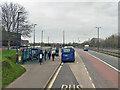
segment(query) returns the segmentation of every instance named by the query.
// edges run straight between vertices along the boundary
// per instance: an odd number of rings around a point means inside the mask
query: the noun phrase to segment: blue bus
[[[75,60],[75,52],[74,48],[62,48],[61,53],[61,61],[63,62],[67,61],[71,61],[74,62]]]

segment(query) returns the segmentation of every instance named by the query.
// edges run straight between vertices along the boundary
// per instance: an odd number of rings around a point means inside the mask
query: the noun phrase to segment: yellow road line
[[[95,85],[92,83],[93,88],[95,88]]]
[[[90,74],[88,72],[87,70],[87,74]]]
[[[89,79],[92,80],[90,76],[89,75]]]
[[[58,73],[59,73],[61,68],[62,68],[63,63],[62,62],[61,66],[60,66],[55,74],[55,75],[49,85],[48,88],[51,88],[53,84],[57,77]]]
[[[80,87],[83,88],[83,85],[80,84]]]
[[[71,90],[71,85],[69,85],[69,90]]]

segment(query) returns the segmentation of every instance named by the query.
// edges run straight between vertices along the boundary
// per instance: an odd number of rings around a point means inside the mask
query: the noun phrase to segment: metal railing
[[[120,49],[106,49],[100,48],[99,47],[99,52],[107,54],[118,57],[120,58]],[[98,49],[96,48],[92,48],[94,47],[88,49],[90,49],[96,51],[98,51]]]

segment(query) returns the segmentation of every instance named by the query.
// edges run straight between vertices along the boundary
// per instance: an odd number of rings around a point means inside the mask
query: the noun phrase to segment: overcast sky
[[[66,0],[60,2],[56,2],[59,0],[51,0],[54,2],[48,2],[48,0],[5,0],[0,1],[2,2],[6,2],[4,1],[11,2],[11,1],[20,4],[24,7],[25,7],[28,12],[28,18],[30,23],[34,23],[37,24],[36,29],[35,27],[36,33],[36,42],[41,42],[41,32],[43,29],[44,33],[44,42],[48,42],[48,35],[50,37],[50,41],[49,42],[54,42],[61,43],[63,39],[62,37],[63,33],[63,29],[65,32],[65,41],[66,43],[71,42],[78,42],[78,37],[81,43],[82,42],[97,36],[97,29],[94,27],[98,26],[103,28],[100,29],[100,38],[102,38],[104,39],[109,36],[113,34],[117,34],[118,32],[118,5],[117,1],[119,0],[109,0],[109,1],[115,1],[113,2],[109,2],[106,0],[103,1],[105,2],[98,2],[103,0],[93,0],[92,1],[97,1],[92,3],[91,0],[86,0],[83,2],[78,2],[78,0],[76,0],[73,2],[70,0],[69,2]],[[27,39],[31,42],[33,42],[33,32],[31,38],[24,38],[22,39]]]

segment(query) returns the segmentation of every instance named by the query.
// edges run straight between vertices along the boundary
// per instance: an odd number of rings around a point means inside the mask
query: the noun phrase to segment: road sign
[[[21,56],[19,56],[19,62],[21,62]]]

